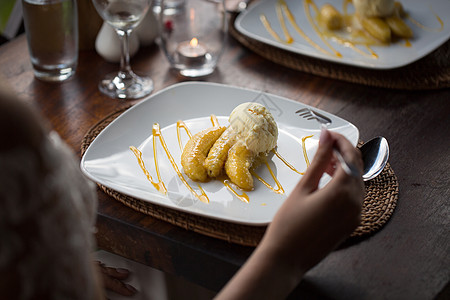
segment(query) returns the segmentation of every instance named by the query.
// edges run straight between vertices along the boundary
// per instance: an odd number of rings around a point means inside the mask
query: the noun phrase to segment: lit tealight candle
[[[205,59],[206,53],[206,49],[203,45],[199,43],[197,38],[193,38],[189,41],[182,42],[177,46],[177,51],[181,61],[188,65],[191,64],[203,64]]]

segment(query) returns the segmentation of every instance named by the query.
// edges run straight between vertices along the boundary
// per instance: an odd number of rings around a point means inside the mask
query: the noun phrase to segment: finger
[[[119,280],[111,277],[106,274],[103,274],[103,280],[105,288],[111,291],[121,295],[124,296],[133,296],[137,291],[134,287]]]
[[[361,176],[349,176],[340,165],[341,164],[336,164],[336,170],[334,174],[332,179],[327,186],[328,189],[333,190],[339,189],[344,191],[343,187],[348,187],[345,189],[349,195],[353,195],[354,197],[359,199],[358,202],[362,202],[364,197],[365,189],[364,182]],[[341,135],[335,133],[331,133],[334,138],[335,142],[335,147],[338,148],[341,153],[345,158],[345,160],[357,167],[361,175],[363,167],[363,164],[361,156],[361,152],[352,145],[346,138]]]
[[[336,161],[338,160],[334,157],[333,156],[330,162],[325,171],[325,172],[331,176],[333,176],[336,170],[336,165],[338,161]]]
[[[94,264],[97,264],[97,266],[106,266],[100,261],[96,260],[95,262],[94,260]]]
[[[349,176],[344,170],[333,155],[332,161],[327,168],[327,172],[333,177],[324,192],[329,189],[332,190],[342,190],[342,187],[347,187],[347,192],[358,197],[364,197],[364,183],[362,180],[361,176],[353,177],[355,176]],[[363,165],[360,151],[351,144],[347,138],[340,134],[335,132],[328,132],[330,135],[334,145],[331,147],[338,149],[346,161],[356,166],[360,173],[362,173]],[[331,165],[335,167],[334,171],[328,172]]]
[[[343,136],[339,134],[335,133],[330,133],[332,136],[335,142],[335,146],[340,152],[346,161],[350,162],[351,163],[359,169],[357,170],[359,170],[361,174],[363,169],[363,164],[361,154],[361,152],[357,149]]]
[[[114,278],[116,278],[122,280],[128,278],[129,274],[130,276],[130,271],[126,269],[120,268],[107,267],[103,264],[100,264],[99,266],[102,273]]]
[[[360,210],[363,203],[364,202],[365,188],[364,182],[361,177],[350,176],[340,167],[336,172],[336,173],[328,184],[323,188],[330,191],[334,191],[337,198],[347,198],[352,200],[347,203],[353,203],[357,209]]]
[[[301,181],[302,188],[308,193],[315,191],[324,172],[329,170],[330,162],[332,158],[332,152],[334,141],[333,137],[327,129],[323,129],[320,138],[319,143],[319,147],[314,158],[312,162]]]

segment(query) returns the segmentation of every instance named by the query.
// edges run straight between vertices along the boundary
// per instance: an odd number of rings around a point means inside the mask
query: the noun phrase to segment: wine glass
[[[128,99],[133,99],[140,98],[149,94],[153,91],[153,81],[149,77],[137,75],[131,70],[128,43],[129,36],[134,28],[136,28],[145,16],[150,6],[152,0],[91,0],[100,16],[110,25],[114,28],[121,41],[121,47],[122,53],[120,65],[120,70],[118,73],[108,74],[99,84],[99,88],[101,92],[113,98]]]

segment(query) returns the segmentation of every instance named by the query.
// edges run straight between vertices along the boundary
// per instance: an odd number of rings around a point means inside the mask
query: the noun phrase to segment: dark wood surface
[[[450,276],[449,218],[450,116],[450,90],[412,91],[390,90],[351,84],[314,76],[279,66],[252,53],[230,38],[217,71],[204,80],[264,91],[282,96],[326,110],[355,124],[359,128],[362,141],[381,134],[389,140],[391,150],[390,163],[398,178],[400,189],[398,205],[391,219],[379,232],[333,252],[322,262],[308,273],[293,295],[308,295],[307,299],[426,299],[443,298],[447,295]],[[97,238],[99,247],[194,282],[213,290],[219,290],[245,261],[254,249],[200,235],[155,219],[128,208],[99,191],[98,226]],[[138,101],[131,102],[109,99],[98,92],[97,83],[106,73],[118,70],[118,65],[104,62],[94,51],[81,51],[76,77],[66,82],[57,84],[38,81],[33,77],[25,38],[22,36],[0,47],[0,72],[12,88],[39,111],[79,156],[82,137],[91,126],[112,112]],[[141,50],[132,60],[133,68],[149,75],[155,80],[155,92],[185,79],[169,70],[169,65],[156,45]]]

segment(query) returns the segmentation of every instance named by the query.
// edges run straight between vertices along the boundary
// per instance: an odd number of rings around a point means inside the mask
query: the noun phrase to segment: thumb
[[[303,187],[308,194],[316,190],[317,190],[318,185],[321,178],[324,173],[329,165],[332,158],[333,152],[332,152],[334,141],[330,133],[327,129],[322,129],[319,142],[319,147],[317,151],[311,164],[307,170],[301,182]]]

